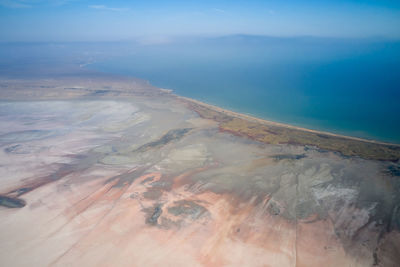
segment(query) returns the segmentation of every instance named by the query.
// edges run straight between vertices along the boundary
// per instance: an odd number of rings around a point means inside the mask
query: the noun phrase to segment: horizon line
[[[71,43],[122,43],[137,42],[139,43],[144,40],[149,39],[156,37],[165,37],[168,41],[164,43],[171,43],[175,41],[180,41],[186,39],[212,39],[232,37],[256,37],[260,38],[283,39],[315,39],[338,40],[375,40],[396,41],[400,41],[400,37],[376,36],[361,36],[357,37],[345,36],[329,36],[307,35],[279,35],[259,34],[237,33],[232,34],[210,35],[176,35],[167,37],[159,35],[147,36],[139,36],[131,38],[122,39],[106,40],[73,40],[69,41],[57,40],[46,40],[42,41],[30,40],[0,40],[0,44],[38,44],[61,43],[66,44]]]

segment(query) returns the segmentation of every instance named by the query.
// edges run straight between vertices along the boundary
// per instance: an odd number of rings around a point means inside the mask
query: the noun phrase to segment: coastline
[[[135,77],[88,71],[78,76],[56,76],[26,80],[27,79],[2,79],[0,98],[6,100],[23,100],[28,98],[34,100],[47,99],[45,100],[58,99],[128,99],[132,97],[168,97],[186,106],[187,110],[195,112],[202,118],[212,120],[216,122],[220,131],[243,137],[266,144],[285,144],[303,146],[307,149],[314,148],[323,151],[337,152],[343,156],[353,157],[353,156],[371,160],[387,161],[396,162],[400,160],[400,144],[382,142],[377,140],[371,140],[304,128],[282,123],[271,121],[240,113],[202,102],[198,100],[174,94],[172,90],[153,86],[149,81]]]
[[[197,113],[200,117],[212,120],[218,123],[219,130],[221,131],[248,138],[252,140],[267,144],[282,144],[297,145],[307,147],[311,146],[316,148],[320,151],[327,151],[336,152],[345,157],[359,157],[368,160],[389,161],[396,162],[400,160],[400,144],[386,143],[375,140],[371,140],[314,130],[266,120],[228,110],[193,99],[174,94],[170,94],[177,99],[186,104],[189,109]]]
[[[206,107],[225,114],[235,117],[266,125],[274,126],[279,127],[285,127],[291,129],[313,133],[318,134],[341,138],[354,140],[362,142],[372,143],[381,145],[385,145],[396,146],[400,147],[400,144],[381,141],[372,139],[368,139],[357,137],[345,135],[324,131],[310,129],[283,123],[277,122],[256,117],[254,115],[250,115],[233,111],[210,104],[191,98],[178,95],[176,94],[172,94],[176,97],[184,101],[189,101]],[[162,88],[159,89],[163,90]]]
[[[280,127],[286,127],[292,129],[318,134],[321,134],[334,137],[343,138],[365,142],[385,145],[400,146],[400,142],[398,143],[392,141],[380,139],[379,137],[373,136],[368,136],[360,137],[356,135],[353,135],[344,131],[340,133],[331,132],[329,129],[318,129],[318,126],[314,127],[311,125],[305,125],[296,126],[289,123],[274,121],[269,118],[265,118],[252,114],[247,114],[240,111],[234,111],[229,109],[229,107],[220,107],[218,103],[214,104],[210,104],[197,99],[175,93],[174,89],[160,87],[152,84],[150,80],[144,79],[136,76],[112,73],[102,71],[102,70],[86,68],[86,65],[90,65],[96,62],[90,62],[81,67],[83,69],[88,70],[107,75],[111,75],[119,77],[128,77],[136,79],[141,80],[158,89],[164,93],[169,93],[180,99],[185,100],[191,101],[195,103],[200,104],[209,108],[226,114],[232,116],[244,119],[263,124],[275,126]],[[307,128],[309,127],[313,127],[315,129]]]

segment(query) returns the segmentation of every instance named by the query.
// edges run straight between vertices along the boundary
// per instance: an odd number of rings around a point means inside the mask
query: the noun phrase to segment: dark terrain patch
[[[387,169],[387,171],[390,175],[395,176],[400,176],[400,165],[390,165]]]
[[[134,171],[130,171],[113,177],[104,182],[106,184],[117,179],[118,181],[114,186],[113,184],[113,188],[118,188],[126,186],[128,184],[132,184],[135,180],[141,176],[146,169],[147,168],[141,168],[139,169]]]
[[[143,193],[143,197],[147,199],[154,200],[155,200],[159,199],[162,195],[163,194],[162,190],[159,189],[161,188],[148,188],[148,190],[147,191]]]
[[[45,147],[38,147],[27,145],[18,144],[14,144],[5,148],[4,151],[5,152],[9,154],[30,154],[32,153],[39,152],[45,149]]]
[[[152,207],[143,209],[143,211],[147,213],[146,222],[146,224],[152,225],[154,226],[158,224],[158,218],[161,216],[162,212],[162,206],[161,204],[157,204]]]
[[[91,94],[94,96],[100,96],[108,94],[110,91],[111,90],[96,90]]]
[[[14,153],[18,154],[19,153],[18,151],[20,150],[21,146],[20,144],[16,144],[18,145],[13,145],[6,148],[3,150],[7,153]]]
[[[147,191],[143,193],[143,197],[147,199],[156,200],[160,198],[162,196],[163,192],[163,191],[167,191],[171,189],[172,185],[172,182],[167,180],[161,180],[152,182],[148,183],[149,187],[147,187]]]
[[[9,208],[21,208],[25,206],[26,204],[26,202],[22,199],[9,197],[0,195],[0,206],[3,206]]]
[[[149,177],[145,179],[141,182],[141,184],[145,184],[154,180],[154,176],[150,176],[152,177]]]
[[[280,210],[279,206],[275,203],[273,202],[271,202],[268,208],[268,212],[272,215],[279,215],[281,211]]]
[[[26,142],[31,141],[40,140],[54,136],[56,133],[52,131],[48,130],[24,130],[26,131],[21,131],[6,133],[7,134],[0,135],[0,140],[2,143],[17,142]]]
[[[207,209],[193,201],[187,200],[182,200],[178,201],[174,201],[173,206],[168,208],[168,213],[172,214],[176,216],[180,216],[189,217],[193,220],[195,220],[199,218],[208,211],[207,210]]]
[[[181,129],[174,129],[167,132],[167,133],[157,140],[148,143],[141,146],[132,152],[143,152],[148,150],[149,149],[160,147],[169,143],[180,139],[187,133],[192,129],[190,128],[185,128]]]
[[[396,205],[393,209],[393,212],[392,212],[389,224],[388,231],[396,230],[400,230],[400,205]]]
[[[305,154],[280,154],[276,155],[273,155],[270,157],[278,161],[287,159],[290,160],[297,160],[307,157]]]

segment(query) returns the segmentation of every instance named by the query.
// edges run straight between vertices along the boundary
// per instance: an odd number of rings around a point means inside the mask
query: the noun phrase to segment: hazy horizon
[[[389,1],[362,1],[352,0],[330,1],[284,1],[228,1],[161,1],[153,0],[144,2],[136,1],[115,1],[109,2],[88,0],[84,1],[59,0],[55,1],[43,0],[0,0],[0,38],[0,42],[95,42],[140,40],[145,43],[158,43],[167,42],[178,37],[211,37],[242,34],[281,37],[311,36],[316,37],[349,38],[379,38],[400,39],[400,3]]]
[[[79,44],[94,44],[131,43],[141,45],[161,45],[186,42],[201,41],[220,40],[230,38],[240,38],[245,39],[252,38],[257,39],[286,40],[305,40],[309,39],[331,41],[353,41],[378,42],[383,41],[396,42],[400,41],[400,37],[371,36],[359,37],[345,37],[325,36],[303,35],[284,36],[263,34],[255,34],[237,33],[235,34],[207,35],[177,35],[160,38],[160,36],[140,36],[128,39],[114,40],[95,40],[85,41],[81,40],[63,41],[51,41],[47,40],[39,41],[18,41],[0,40],[0,44],[6,45],[9,44]]]

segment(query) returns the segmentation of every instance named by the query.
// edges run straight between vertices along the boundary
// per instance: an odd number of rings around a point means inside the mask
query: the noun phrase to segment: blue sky
[[[121,1],[91,0],[87,1],[73,0],[0,0],[0,42],[17,41],[121,41],[139,38],[159,41],[178,36],[213,36],[235,34],[250,34],[280,36],[300,36],[349,37],[353,38],[364,37],[377,37],[400,38],[400,0],[368,0],[364,1],[350,0],[314,0],[302,1],[298,0],[264,1],[249,0],[245,1],[220,1],[216,0],[190,1],[163,1],[159,0]]]

